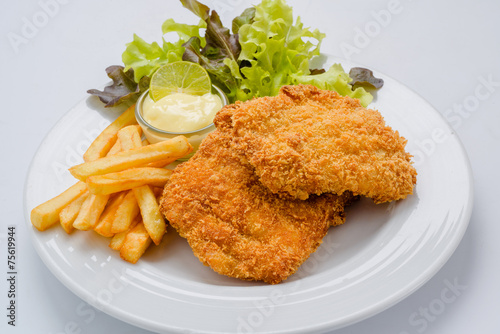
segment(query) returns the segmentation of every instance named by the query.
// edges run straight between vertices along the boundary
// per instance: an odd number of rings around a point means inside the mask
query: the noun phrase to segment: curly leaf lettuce
[[[232,21],[232,31],[223,25],[218,13],[196,0],[180,0],[183,6],[200,18],[199,23],[195,25],[178,23],[168,18],[162,25],[162,34],[176,33],[179,39],[175,42],[168,42],[163,38],[161,44],[155,42],[149,43],[134,34],[132,42],[128,43],[122,55],[122,60],[125,67],[116,71],[116,82],[105,92],[90,90],[111,105],[134,101],[140,92],[146,90],[145,84],[156,70],[167,63],[183,60],[198,63],[206,69],[213,83],[223,89],[231,102],[238,100],[243,101],[256,97],[277,95],[282,85],[311,84],[323,89],[335,90],[340,94],[360,99],[364,106],[371,102],[372,96],[361,87],[357,88],[367,79],[363,78],[354,80],[337,64],[328,69],[310,69],[311,60],[320,54],[320,47],[325,35],[317,30],[311,30],[303,25],[299,17],[294,21],[292,6],[288,6],[284,0],[264,0],[258,5],[246,9]]]
[[[303,26],[298,17],[294,25],[292,8],[282,0],[263,0],[259,5],[255,6],[255,13],[251,23],[241,25],[238,30],[241,47],[241,52],[238,60],[250,64],[239,69],[232,60],[226,60],[226,64],[231,68],[234,76],[239,79],[240,89],[237,96],[237,100],[246,100],[253,97],[276,95],[282,85],[290,84],[290,74],[309,74],[309,60],[315,55],[319,55],[319,48],[324,35],[317,30],[311,31]],[[310,40],[316,40],[315,44]]]
[[[163,38],[161,47],[157,42],[148,43],[134,33],[132,42],[128,43],[125,50],[122,55],[122,61],[125,66],[111,66],[106,71],[108,75],[114,82],[102,91],[94,89],[89,90],[88,93],[98,96],[100,100],[104,103],[106,107],[116,106],[122,103],[131,103],[135,102],[140,94],[149,88],[149,81],[151,76],[158,68],[167,63],[183,60],[182,59],[185,49],[183,45],[191,38],[197,38],[201,47],[205,46],[205,38],[200,35],[200,30],[207,28],[205,20],[200,20],[197,25],[191,25],[178,23],[171,19],[167,19],[162,25],[162,31],[163,35],[173,32],[177,34],[178,38],[177,42],[168,42]]]
[[[340,64],[334,64],[325,72],[320,74],[314,75],[294,76],[295,82],[299,84],[309,84],[325,90],[333,90],[343,96],[349,96],[353,98],[359,99],[361,104],[366,107],[370,104],[373,98],[365,89],[360,87],[353,90],[350,84],[352,80],[346,72],[345,72]]]
[[[235,99],[244,101],[254,97],[271,96],[277,95],[281,86],[291,84],[309,83],[324,89],[332,89],[343,95],[347,95],[361,99],[364,106],[371,100],[371,95],[362,89],[352,90],[349,84],[350,78],[340,67],[333,67],[325,73],[318,75],[312,75],[310,68],[310,62],[312,58],[319,55],[321,43],[325,35],[317,30],[312,31],[304,26],[299,16],[294,23],[292,7],[288,6],[284,0],[263,0],[259,5],[255,6],[255,13],[249,22],[238,27],[239,39],[241,46],[241,52],[238,60],[239,64],[230,59],[225,59],[226,65],[230,68],[233,75],[238,81],[240,88]],[[250,66],[239,66],[245,62]]]
[[[206,23],[202,20],[196,25],[180,24],[171,19],[167,19],[162,26],[162,32],[164,35],[171,32],[176,32],[179,38],[177,42],[168,42],[163,39],[163,43],[161,47],[157,42],[148,43],[141,38],[134,34],[133,41],[127,44],[126,49],[122,55],[122,60],[126,71],[131,68],[134,69],[134,80],[138,83],[143,76],[151,76],[158,68],[167,63],[182,60],[182,56],[185,50],[183,45],[193,36],[200,38],[200,43],[204,45],[205,39],[200,36],[200,29],[206,28]]]
[[[246,9],[241,14],[233,19],[232,24],[232,30],[233,34],[237,34],[239,33],[239,29],[242,25],[247,24],[253,23],[254,21],[255,14],[256,10],[255,7],[251,7]]]

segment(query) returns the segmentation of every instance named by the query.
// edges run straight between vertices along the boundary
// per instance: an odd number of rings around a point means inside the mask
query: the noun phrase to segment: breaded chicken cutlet
[[[319,196],[310,196],[308,200],[287,200],[273,194],[259,182],[253,168],[244,157],[232,148],[230,136],[216,131],[209,134],[193,157],[176,168],[164,189],[160,209],[173,227],[185,238],[200,261],[220,274],[246,280],[260,280],[273,284],[278,283],[290,276],[320,245],[330,226],[342,224],[344,220],[344,207],[353,200],[353,196],[347,192],[341,196],[330,194]]]
[[[312,194],[334,193],[339,194],[348,191],[371,198],[377,203],[402,199],[411,194],[416,181],[416,171],[411,162],[411,155],[405,152],[406,140],[384,123],[384,119],[378,111],[363,108],[358,100],[341,96],[335,92],[322,90],[310,85],[282,86],[278,96],[257,98],[224,107],[216,116],[214,122],[218,130],[233,137],[232,147],[244,155],[255,169],[261,183],[275,193],[305,200]]]

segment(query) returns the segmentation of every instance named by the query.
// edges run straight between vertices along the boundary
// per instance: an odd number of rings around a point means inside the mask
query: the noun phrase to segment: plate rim
[[[402,288],[380,302],[364,308],[360,311],[346,316],[341,320],[326,321],[299,328],[275,331],[272,333],[293,333],[318,332],[343,328],[371,317],[395,305],[415,292],[433,277],[449,260],[461,242],[468,228],[474,204],[474,192],[472,167],[466,150],[462,142],[452,127],[431,103],[416,92],[396,79],[370,66],[369,68],[376,74],[381,74],[386,78],[390,79],[420,98],[433,112],[440,120],[443,126],[452,133],[452,139],[457,143],[467,171],[468,180],[463,180],[468,189],[469,200],[464,207],[465,211],[460,217],[459,228],[454,231],[456,236],[441,253],[441,256],[431,263],[424,272]],[[48,255],[36,237],[37,230],[32,226],[30,219],[30,211],[27,204],[28,180],[32,172],[32,168],[42,148],[53,132],[70,115],[68,114],[90,98],[89,97],[82,99],[66,112],[51,128],[40,143],[28,167],[25,177],[23,191],[23,207],[25,219],[32,244],[44,264],[55,277],[67,288],[82,300],[95,307],[89,291],[77,284],[64,272],[59,268],[54,260],[41,254]],[[188,329],[169,325],[165,323],[158,325],[117,307],[111,307],[100,310],[111,316],[134,326],[153,331],[172,331],[176,333],[185,333]],[[354,63],[349,60],[327,54],[321,54],[327,57],[327,62],[332,61],[341,64],[345,69],[346,65],[366,67],[358,63]],[[204,333],[222,333],[211,331],[204,331]]]

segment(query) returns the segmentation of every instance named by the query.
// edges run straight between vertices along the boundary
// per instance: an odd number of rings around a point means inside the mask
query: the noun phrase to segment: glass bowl
[[[186,132],[176,132],[166,131],[153,126],[146,121],[143,117],[142,110],[143,103],[145,98],[149,92],[147,89],[139,98],[137,101],[135,109],[135,115],[138,123],[141,127],[146,138],[151,143],[155,143],[173,138],[177,136],[182,135],[186,137],[194,149],[193,152],[178,160],[183,161],[188,160],[197,150],[203,139],[211,132],[215,130],[215,126],[213,122],[206,126],[197,130]],[[228,99],[224,92],[218,87],[212,84],[212,94],[216,94],[221,98],[222,106],[229,104]]]

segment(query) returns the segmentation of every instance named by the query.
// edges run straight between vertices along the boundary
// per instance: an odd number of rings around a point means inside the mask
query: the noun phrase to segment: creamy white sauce
[[[168,95],[156,102],[151,99],[149,95],[144,99],[142,107],[142,114],[144,119],[153,126],[162,130],[172,132],[188,132],[201,129],[212,123],[216,113],[222,108],[222,101],[220,97],[210,93],[200,96],[181,93],[174,93]]]

